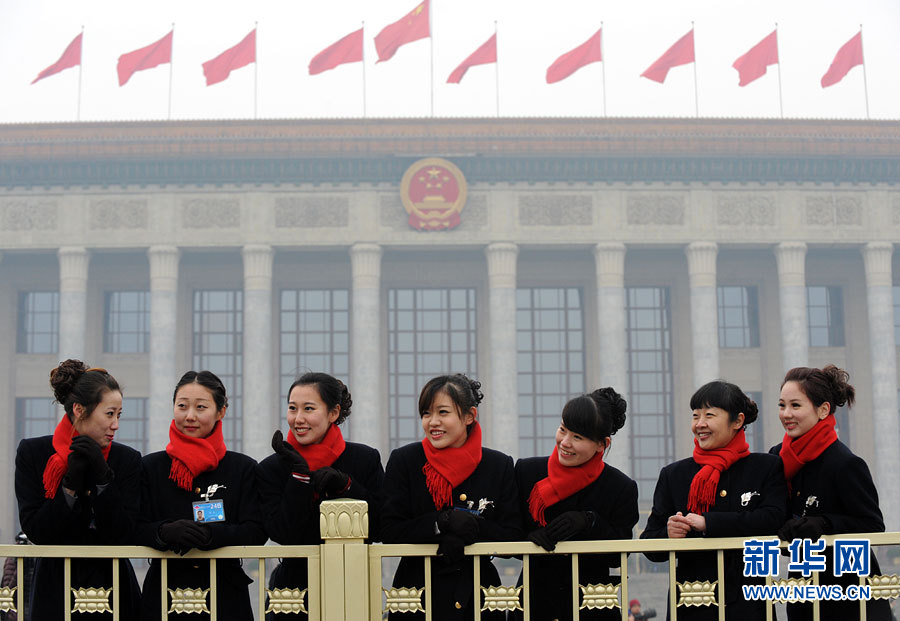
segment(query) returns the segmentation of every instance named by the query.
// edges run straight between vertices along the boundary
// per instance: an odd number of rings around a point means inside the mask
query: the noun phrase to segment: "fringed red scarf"
[[[170,441],[166,448],[166,452],[172,460],[169,477],[179,488],[189,491],[193,489],[193,479],[201,473],[215,469],[226,452],[226,446],[224,440],[221,421],[217,421],[211,434],[205,438],[195,438],[187,436],[178,430],[173,419],[170,426],[169,435]]]
[[[548,476],[535,484],[529,497],[528,505],[530,513],[535,522],[542,526],[546,526],[545,509],[571,496],[594,482],[601,474],[605,466],[603,459],[603,451],[599,451],[590,459],[581,465],[573,467],[564,466],[559,461],[558,450],[555,446],[548,460]]]
[[[422,470],[425,476],[426,486],[433,499],[435,506],[438,510],[452,504],[452,490],[470,476],[481,461],[482,453],[482,435],[480,426],[476,420],[463,446],[458,448],[450,447],[439,449],[434,448],[428,438],[423,438],[422,443],[427,461]]]
[[[818,458],[825,449],[838,440],[835,430],[836,421],[834,415],[829,415],[823,420],[818,421],[813,427],[799,438],[793,439],[785,434],[780,452],[784,467],[785,478],[788,484],[805,464]]]
[[[726,446],[717,449],[703,450],[695,437],[694,461],[702,467],[694,477],[691,484],[688,500],[688,511],[701,515],[707,512],[715,503],[715,496],[721,473],[731,467],[734,463],[750,454],[743,429],[740,429]]]
[[[56,427],[53,436],[52,443],[55,453],[50,456],[44,470],[43,477],[43,482],[46,498],[54,498],[64,475],[67,471],[67,463],[72,439],[80,434],[74,430],[73,424],[65,414]],[[101,449],[105,460],[107,459],[111,448],[111,443]]]
[[[339,427],[332,423],[320,443],[309,445],[301,445],[297,440],[292,432],[288,432],[288,443],[297,450],[300,455],[305,459],[311,472],[332,465],[345,449],[346,444]]]

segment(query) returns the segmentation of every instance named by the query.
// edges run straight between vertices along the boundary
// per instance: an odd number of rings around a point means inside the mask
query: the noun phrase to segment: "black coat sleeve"
[[[707,536],[718,537],[749,535],[774,535],[787,518],[787,492],[782,460],[772,458],[770,470],[763,479],[764,483],[760,493],[760,501],[752,511],[712,511],[705,514]]]
[[[101,492],[92,497],[95,524],[99,535],[104,544],[134,544],[136,522],[139,515],[140,507],[141,455],[136,451],[128,450],[121,460],[117,460],[114,481]]]
[[[207,524],[211,534],[211,542],[200,549],[210,550],[225,546],[248,545],[263,545],[267,539],[262,516],[256,477],[256,462],[249,457],[243,456],[244,461],[240,469],[240,494],[238,495],[237,510],[232,509],[234,518],[230,518],[225,522]]]
[[[259,493],[265,529],[270,539],[283,545],[295,545],[310,541],[308,534],[313,531],[318,535],[318,511],[310,484],[301,482],[293,478],[289,467],[276,455],[272,455],[261,462],[257,467],[257,477]]]
[[[495,484],[499,492],[495,502],[494,510],[489,518],[485,518],[480,525],[479,541],[514,541],[524,539],[524,530],[522,526],[522,519],[518,505],[518,494],[512,457],[504,455],[504,459],[500,476]]]
[[[670,490],[669,467],[665,467],[661,470],[654,493],[652,509],[645,528],[639,539],[668,539],[667,526],[667,519],[676,513],[675,503]],[[668,560],[668,552],[645,552],[645,556],[653,562],[662,562]]]
[[[830,533],[870,532],[883,532],[885,528],[881,511],[879,507],[877,490],[867,465],[863,459],[854,454],[839,467],[835,469],[834,490],[841,490],[843,507],[852,507],[853,513],[826,511],[822,513],[829,521],[832,528]]]
[[[608,517],[599,517],[586,536],[579,538],[586,540],[600,540],[631,539],[633,535],[633,528],[639,519],[638,490],[636,482],[629,479],[626,484],[621,487],[618,494],[609,500],[615,509]]]
[[[381,497],[381,538],[384,543],[436,543],[440,541],[440,536],[436,530],[437,510],[416,514],[410,500],[413,496],[412,483],[413,465],[409,463],[402,449],[397,449],[391,453],[385,471]]]

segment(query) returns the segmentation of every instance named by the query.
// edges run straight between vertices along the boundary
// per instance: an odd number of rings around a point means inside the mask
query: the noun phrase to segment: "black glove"
[[[552,552],[555,548],[557,542],[550,534],[548,528],[544,527],[532,531],[527,535],[528,540],[543,548],[548,551]]]
[[[289,444],[284,441],[282,431],[277,429],[273,435],[271,444],[273,449],[281,458],[285,464],[289,467],[292,472],[300,474],[309,474],[310,470],[306,460]]]
[[[158,531],[158,536],[160,540],[176,553],[183,555],[191,549],[200,547],[209,544],[212,536],[208,528],[189,519],[181,519],[161,524]]]
[[[310,473],[310,483],[313,487],[316,493],[320,495],[334,496],[346,491],[349,487],[350,483],[350,476],[343,472],[330,467],[324,467]]]
[[[593,523],[594,518],[592,512],[586,511],[568,511],[561,514],[549,522],[546,528],[556,542],[568,540],[579,534],[586,533]]]
[[[438,555],[443,558],[448,563],[456,563],[461,562],[464,558],[464,548],[466,544],[460,536],[452,533],[447,533],[442,535],[438,548]]]
[[[437,525],[441,534],[451,534],[455,535],[461,539],[465,545],[469,545],[473,543],[477,540],[480,529],[480,525],[477,517],[468,511],[462,510],[447,509],[438,514]]]
[[[103,455],[101,447],[96,441],[85,435],[80,435],[72,440],[70,447],[71,454],[76,454],[78,458],[85,462],[85,482],[89,486],[109,484],[113,478],[113,472]]]
[[[789,519],[779,530],[778,535],[781,540],[787,541],[791,541],[795,539],[806,539],[817,540],[830,529],[830,523],[826,517],[822,516],[808,516]]]
[[[67,470],[62,480],[63,487],[72,491],[79,496],[84,495],[87,489],[87,463],[81,454],[70,452],[67,462]]]

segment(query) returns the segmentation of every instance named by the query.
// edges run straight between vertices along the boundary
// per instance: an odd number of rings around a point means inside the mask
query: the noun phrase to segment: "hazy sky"
[[[117,56],[159,40],[175,24],[172,76],[172,119],[253,118],[256,78],[259,118],[360,117],[363,113],[363,66],[357,62],[311,77],[307,65],[314,54],[365,23],[365,65],[367,117],[421,117],[430,115],[430,56],[433,43],[434,116],[495,116],[495,70],[493,64],[471,68],[460,84],[445,84],[450,72],[498,28],[500,111],[502,116],[602,116],[602,64],[585,67],[563,82],[546,85],[545,69],[560,55],[584,41],[603,24],[607,113],[611,116],[694,116],[694,69],[689,65],[673,69],[662,86],[638,76],[695,23],[699,111],[703,117],[778,117],[778,67],[747,87],[740,88],[732,62],[778,26],[785,117],[803,118],[866,118],[862,67],[855,67],[841,83],[823,90],[818,83],[839,48],[862,27],[870,114],[875,119],[900,119],[900,0],[553,0],[432,0],[432,38],[403,46],[391,60],[375,65],[374,35],[417,5],[416,0],[218,0],[113,1],[0,0],[0,123],[73,121],[76,117],[79,69],[75,67],[30,86],[37,73],[55,61],[84,25],[81,120],[166,119],[170,77],[169,65],[136,73],[123,88],[116,83]],[[206,88],[200,64],[240,41],[253,27],[258,22],[257,65],[237,70],[224,82]]]

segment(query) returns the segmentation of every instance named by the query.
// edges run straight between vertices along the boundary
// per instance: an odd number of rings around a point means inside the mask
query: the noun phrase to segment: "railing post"
[[[321,548],[320,576],[322,612],[322,621],[363,621],[369,619],[368,551],[365,542],[369,530],[367,505],[365,501],[346,499],[322,501],[320,508],[320,534],[324,542]]]

